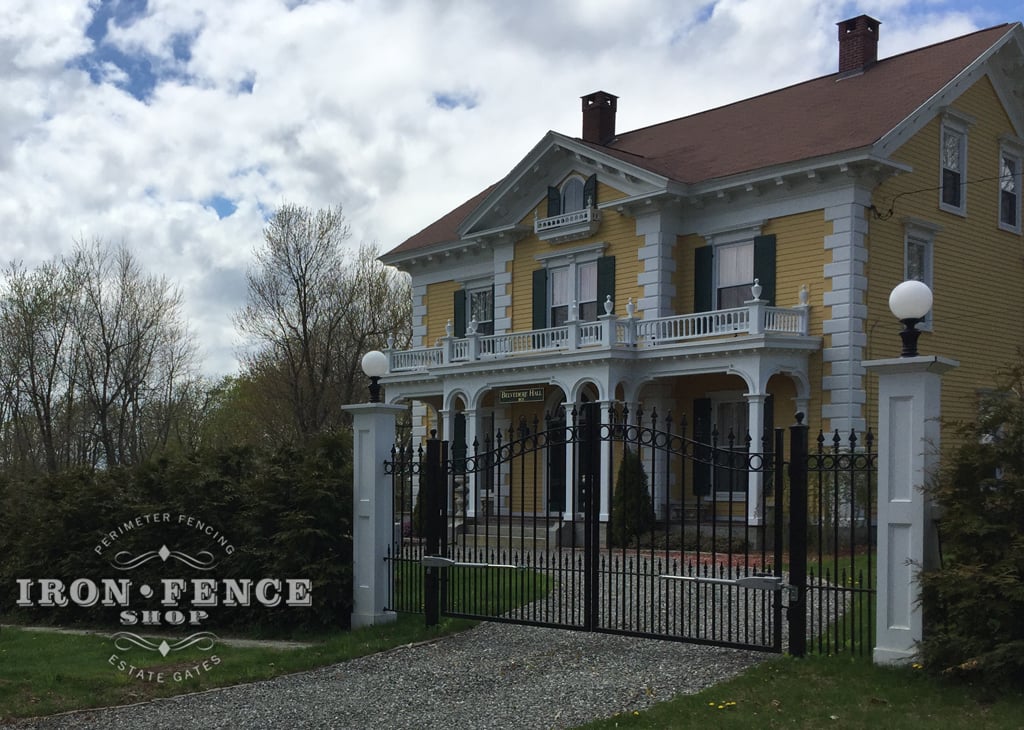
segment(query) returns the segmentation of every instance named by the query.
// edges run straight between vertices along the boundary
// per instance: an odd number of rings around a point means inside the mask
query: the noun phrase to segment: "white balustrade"
[[[436,347],[399,351],[389,350],[389,370],[393,372],[425,369],[442,364],[442,348]]]
[[[580,223],[589,223],[600,219],[600,214],[599,210],[592,208],[583,208],[585,209],[545,218],[539,218],[535,219],[535,233],[540,233],[549,230]]]
[[[389,351],[390,371],[395,372],[424,369],[453,362],[463,362],[480,358],[497,358],[587,347],[630,347],[634,346],[657,347],[693,340],[749,334],[775,334],[808,335],[808,308],[804,306],[789,308],[768,306],[761,302],[751,302],[749,306],[648,320],[618,319],[607,315],[594,322],[571,322],[563,326],[521,332],[482,336],[476,335],[460,339],[442,338],[442,347],[416,349],[405,351]],[[444,355],[447,347],[451,355]]]

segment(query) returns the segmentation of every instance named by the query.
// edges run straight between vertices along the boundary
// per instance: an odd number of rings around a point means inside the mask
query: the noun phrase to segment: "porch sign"
[[[511,388],[499,390],[498,397],[498,403],[505,404],[531,402],[541,402],[545,400],[545,389],[542,387],[531,387],[529,388]]]

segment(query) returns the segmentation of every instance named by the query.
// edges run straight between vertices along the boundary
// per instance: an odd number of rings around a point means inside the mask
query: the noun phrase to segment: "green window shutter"
[[[762,287],[761,299],[771,304],[775,304],[776,254],[776,235],[767,235],[754,237],[754,276],[759,282]]]
[[[597,310],[599,316],[604,314],[604,303],[607,297],[611,295],[613,303],[615,299],[615,256],[605,256],[598,259],[597,264],[597,282],[598,304]]]
[[[547,304],[548,273],[546,267],[533,271],[533,279],[532,304],[533,308],[532,325],[533,329],[543,329],[547,327],[548,317]]]
[[[547,203],[547,218],[561,214],[561,194],[559,188],[548,186]]]
[[[464,337],[466,332],[467,320],[466,318],[467,314],[466,291],[462,289],[454,292],[453,335],[458,338]]]
[[[694,313],[711,311],[715,308],[713,278],[713,247],[709,245],[695,249],[694,254]]]
[[[712,466],[713,452],[711,448],[712,416],[712,404],[709,398],[696,398],[693,402],[693,438],[696,443],[694,447],[693,478],[693,493],[697,496],[706,496],[711,493],[712,479]]]
[[[587,178],[584,184],[583,192],[584,208],[597,207],[598,200],[597,197],[597,177],[595,173]]]

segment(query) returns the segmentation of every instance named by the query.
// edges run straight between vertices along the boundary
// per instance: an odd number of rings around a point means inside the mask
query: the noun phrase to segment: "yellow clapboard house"
[[[383,379],[388,401],[413,403],[418,437],[436,428],[445,438],[482,443],[520,423],[562,423],[587,402],[685,419],[691,436],[741,444],[749,433],[755,451],[763,433],[804,413],[814,432],[862,433],[876,424],[875,385],[861,361],[899,354],[898,325],[887,308],[888,292],[905,279],[921,279],[935,291],[935,307],[923,324],[922,350],[961,361],[944,380],[943,413],[950,419],[973,417],[978,399],[1024,342],[1024,241],[1021,234],[1021,168],[1024,163],[1024,31],[1019,23],[1004,24],[889,58],[878,59],[879,21],[864,15],[838,23],[838,72],[722,107],[628,132],[616,128],[617,96],[601,91],[582,96],[582,136],[548,132],[503,179],[386,253],[381,260],[411,274],[414,302],[412,349],[388,352],[390,371]],[[516,466],[486,497],[513,514],[566,511],[566,474],[535,455]],[[699,473],[659,482],[653,502],[660,517],[682,509],[708,493]],[[757,523],[757,499],[732,508]],[[484,493],[476,493],[467,513],[483,508]],[[601,515],[607,518],[606,484]]]

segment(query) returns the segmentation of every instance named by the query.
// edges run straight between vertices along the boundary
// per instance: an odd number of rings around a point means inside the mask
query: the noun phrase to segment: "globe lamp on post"
[[[361,363],[361,367],[363,371],[370,379],[369,391],[369,403],[381,403],[381,387],[379,383],[380,378],[388,372],[388,358],[382,351],[374,350],[366,353],[362,358]]]
[[[903,343],[901,357],[918,357],[917,343],[920,331],[916,329],[916,325],[921,322],[932,308],[933,296],[929,287],[922,282],[915,280],[908,280],[896,286],[889,295],[889,306],[892,313],[904,324],[904,329],[900,334]]]

